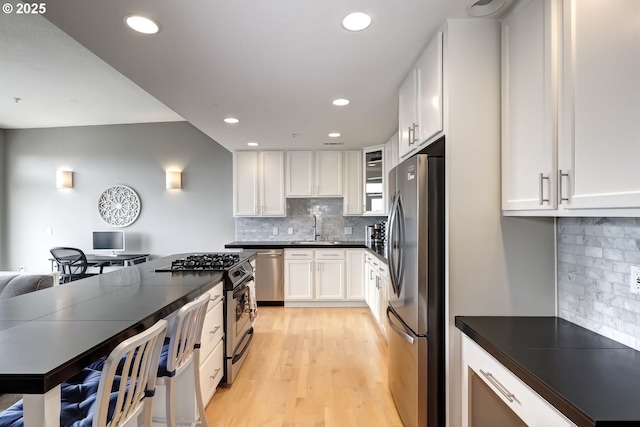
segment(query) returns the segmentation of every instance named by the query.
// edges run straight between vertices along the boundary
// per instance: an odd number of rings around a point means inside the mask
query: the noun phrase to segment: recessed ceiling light
[[[328,136],[332,138],[336,138],[341,136],[341,134],[337,132],[332,132],[334,133],[329,133]]]
[[[234,124],[238,123],[240,121],[236,118],[232,117],[228,117],[224,119],[224,121],[225,123]]]
[[[343,27],[347,30],[352,31],[360,31],[365,29],[369,27],[372,20],[370,16],[362,12],[353,12],[345,17],[342,22]]]
[[[253,147],[255,147],[259,145],[257,142],[248,142],[247,145]]]
[[[155,21],[150,18],[144,16],[138,15],[127,15],[124,19],[125,23],[131,28],[136,31],[145,34],[157,34],[160,30],[160,25]]]
[[[331,102],[337,106],[344,106],[349,104],[351,102],[347,99],[337,99]]]

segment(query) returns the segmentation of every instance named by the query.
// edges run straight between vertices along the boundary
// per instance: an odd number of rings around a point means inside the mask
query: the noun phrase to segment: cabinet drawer
[[[511,410],[530,427],[567,426],[574,426],[574,424],[503,365],[467,336],[463,336],[462,354],[464,370],[463,377],[467,378],[464,383],[470,388],[469,376],[474,374],[486,384],[488,388],[500,398],[504,403]],[[463,411],[471,410],[471,400]],[[472,393],[468,393],[469,399],[473,399]],[[468,419],[472,419],[472,414],[468,412]]]
[[[285,250],[285,259],[313,259],[313,250],[311,249],[289,249]]]
[[[209,294],[210,301],[207,308],[207,311],[211,311],[217,304],[217,303],[222,301],[223,297],[223,284],[224,283],[220,282],[211,289],[205,293]]]
[[[217,386],[220,382],[224,373],[224,347],[223,342],[221,340],[209,356],[201,365],[200,372],[200,383],[205,408],[212,398]]]
[[[315,258],[318,259],[344,259],[345,255],[345,254],[344,250],[328,250],[324,249],[322,250],[315,250]]]
[[[206,359],[210,354],[218,343],[222,341],[224,333],[223,316],[223,304],[221,298],[207,313],[204,321],[201,339],[201,360]]]

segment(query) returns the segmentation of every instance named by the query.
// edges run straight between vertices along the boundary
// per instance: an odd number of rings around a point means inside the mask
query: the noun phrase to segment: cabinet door
[[[284,264],[285,284],[285,300],[313,300],[313,260],[285,260]]]
[[[416,70],[412,69],[404,81],[399,89],[399,116],[398,120],[399,156],[403,158],[407,156],[417,148],[414,135],[414,126],[417,121],[416,112]]]
[[[364,214],[375,215],[385,215],[387,210],[385,188],[386,183],[385,156],[385,146],[376,146],[364,150],[363,164],[364,176]]]
[[[316,259],[315,264],[316,269],[315,280],[315,296],[316,300],[344,300],[344,295],[345,259],[336,260],[334,259]]]
[[[515,8],[502,22],[502,210],[548,210],[556,208],[556,176],[557,128],[555,118],[557,114],[557,47],[559,40],[557,1],[552,0],[525,0],[518,4]]]
[[[388,289],[390,282],[388,270],[386,265],[381,265],[379,272],[378,307],[378,319],[381,329],[386,333],[386,311],[388,304]]]
[[[314,172],[313,151],[287,151],[286,183],[286,197],[309,197],[313,195],[314,177]]]
[[[258,185],[258,153],[254,151],[248,151],[246,152],[238,152],[234,153],[233,158],[234,162],[233,167],[233,183],[234,193],[233,191],[234,216],[255,216],[259,214]]]
[[[344,185],[343,215],[361,215],[363,211],[362,194],[363,187],[362,178],[362,152],[358,150],[349,150],[344,152],[344,171],[343,175]]]
[[[286,213],[286,208],[284,184],[284,172],[285,168],[284,159],[284,152],[280,151],[266,151],[261,153],[261,178],[260,182],[261,188],[261,215],[270,216],[284,216]]]
[[[320,196],[332,196],[339,197],[343,195],[343,191],[342,174],[343,170],[342,165],[342,151],[317,151],[315,154],[316,187],[314,193]]]
[[[640,109],[640,86],[637,79],[640,75],[639,30],[640,2],[632,0],[609,0],[605,2],[592,0],[573,0],[564,2],[563,50],[564,54],[563,81],[563,104],[561,120],[561,171],[569,175],[562,180],[563,197],[569,198],[568,203],[561,205],[567,208],[640,208],[640,169],[637,165],[637,160],[640,156],[640,121],[637,116]]]
[[[431,40],[416,64],[417,100],[417,127],[415,131],[418,144],[425,142],[442,133],[443,129],[443,110],[442,106],[443,86],[443,68],[442,64],[443,56],[443,36],[442,32],[438,32]]]
[[[365,251],[361,249],[359,250],[346,250],[346,300],[357,300],[361,301],[365,299],[364,291],[365,291],[364,281],[365,267]]]

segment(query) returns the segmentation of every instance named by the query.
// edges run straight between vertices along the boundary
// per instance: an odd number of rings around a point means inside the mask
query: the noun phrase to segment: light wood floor
[[[258,426],[368,426],[402,426],[390,394],[387,381],[387,348],[382,336],[377,330],[368,308],[303,308],[259,307],[253,344],[244,365],[232,386],[220,386],[206,410],[209,427]]]

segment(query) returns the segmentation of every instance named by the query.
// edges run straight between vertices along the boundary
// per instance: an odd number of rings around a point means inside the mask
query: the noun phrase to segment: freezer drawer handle
[[[514,402],[515,395],[503,386],[490,372],[486,372],[480,369],[480,373],[495,387],[500,391],[509,402]]]
[[[390,317],[390,315],[391,311],[389,307],[387,307],[386,314],[389,321],[389,326],[404,339],[410,344],[414,344],[414,338],[409,335],[397,326]]]

